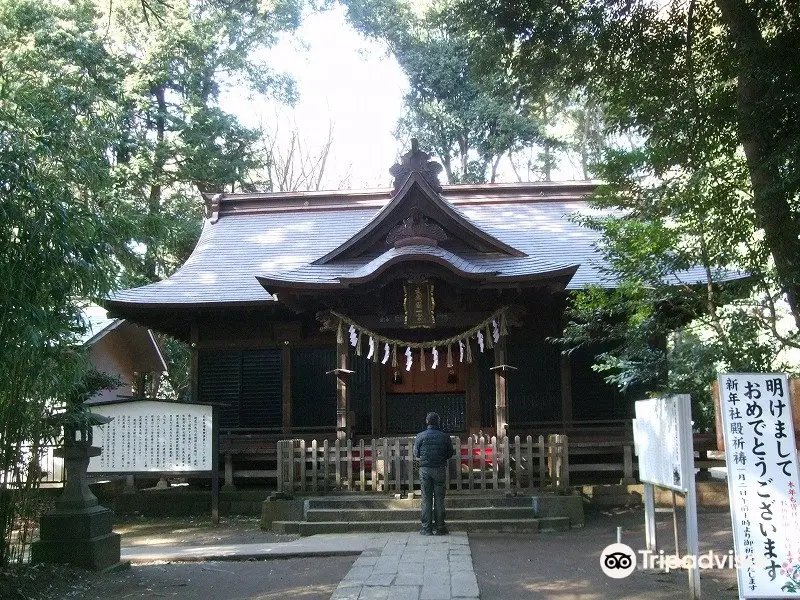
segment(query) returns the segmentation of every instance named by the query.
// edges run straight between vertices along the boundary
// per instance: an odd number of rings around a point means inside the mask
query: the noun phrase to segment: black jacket
[[[441,430],[428,425],[427,429],[419,433],[416,437],[413,450],[415,457],[419,458],[421,467],[441,467],[446,465],[449,458],[453,456],[454,450],[450,436]]]

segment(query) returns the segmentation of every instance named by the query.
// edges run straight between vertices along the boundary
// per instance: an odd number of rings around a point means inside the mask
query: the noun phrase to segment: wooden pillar
[[[501,336],[499,340],[495,345],[494,350],[495,368],[494,366],[495,382],[496,424],[496,433],[498,438],[502,438],[508,434],[507,427],[508,429],[507,380],[506,345],[505,336]]]
[[[466,379],[465,384],[466,424],[467,434],[478,433],[481,429],[481,405],[479,373],[478,369],[477,362],[470,363],[464,363],[462,371],[463,375]],[[455,360],[459,360],[456,355]]]
[[[284,344],[282,348],[282,409],[282,432],[290,435],[292,426],[292,387],[291,348],[288,344]]]
[[[377,363],[372,365],[371,374],[370,399],[371,401],[371,434],[373,438],[380,437],[383,431],[382,422],[382,416],[384,400],[383,393],[385,387],[383,383],[385,378],[383,366]]]
[[[570,359],[567,354],[562,354],[560,367],[561,379],[561,404],[562,424],[565,429],[571,427],[573,419],[573,407],[571,387],[571,368]]]
[[[349,433],[348,412],[348,384],[347,379],[351,371],[348,370],[348,346],[344,341],[337,344],[337,368],[334,370],[337,378],[337,439],[342,440],[347,439]]]
[[[190,402],[199,402],[199,357],[198,351],[199,335],[199,328],[196,323],[192,323],[190,330],[190,345],[191,353],[190,376]]]

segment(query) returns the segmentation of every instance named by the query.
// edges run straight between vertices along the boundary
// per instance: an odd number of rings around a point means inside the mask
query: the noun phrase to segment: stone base
[[[273,522],[278,521],[296,521],[304,519],[304,501],[301,499],[274,499],[270,498],[262,503],[261,525],[260,526],[262,530],[268,531],[273,529]]]
[[[532,496],[534,513],[536,518],[547,518],[568,517],[570,527],[583,527],[585,524],[585,518],[583,504],[583,500],[580,495],[574,494],[569,495],[546,495]]]
[[[640,484],[636,485],[608,484],[602,484],[600,485],[586,485],[579,488],[580,493],[585,500],[587,507],[593,509],[597,508],[624,507],[641,506],[643,495],[643,486]]]
[[[588,508],[603,508],[642,505],[644,492],[642,483],[635,485],[586,485],[579,489]],[[696,485],[697,503],[699,507],[708,508],[729,508],[729,502],[727,484],[724,480],[716,479],[712,481],[698,481]],[[671,507],[672,501],[672,495],[670,491],[662,488],[656,488],[656,505]],[[677,494],[677,506],[683,507],[683,498],[682,494]]]
[[[42,516],[40,522],[40,540],[32,544],[31,559],[34,564],[43,563],[69,564],[94,571],[103,571],[120,566],[120,535],[112,532],[112,511],[99,505],[83,510],[55,510]]]
[[[82,540],[96,538],[112,532],[112,511],[102,506],[96,506],[85,510],[75,511],[67,511],[57,510],[47,513],[40,518],[40,540]]]
[[[121,568],[125,566],[120,560],[120,546],[121,536],[116,533],[110,533],[105,535],[88,539],[41,540],[33,543],[31,549],[31,559],[33,564],[46,563],[67,564],[94,571],[103,571],[116,568]]]

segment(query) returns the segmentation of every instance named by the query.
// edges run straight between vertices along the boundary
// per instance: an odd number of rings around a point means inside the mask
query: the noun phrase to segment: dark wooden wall
[[[224,403],[223,427],[283,429],[292,428],[334,428],[336,423],[336,377],[329,373],[336,365],[334,332],[320,332],[319,323],[309,317],[233,312],[200,320],[196,326],[196,388],[198,401]],[[473,340],[473,364],[456,364],[454,384],[448,382],[445,351],[440,353],[440,367],[433,372],[429,355],[426,372],[420,372],[418,356],[410,373],[404,370],[404,357],[399,355],[401,366],[396,370],[354,355],[352,347],[349,352],[349,406],[352,432],[358,435],[411,433],[422,428],[426,411],[434,409],[447,414],[447,427],[454,432],[469,433],[494,429],[495,403],[494,351],[489,349],[480,354]],[[555,301],[540,304],[509,331],[505,361],[518,369],[507,373],[509,424],[513,432],[516,424],[550,422],[623,419],[630,417],[632,401],[602,381],[602,376],[591,369],[592,351],[575,352],[565,362],[558,347],[546,340],[558,334],[561,305]],[[392,383],[394,371],[398,371],[403,383]],[[565,413],[571,395],[571,414]]]
[[[234,349],[201,350],[198,359],[198,401],[222,404],[221,426],[227,428],[280,428],[282,421],[282,358],[280,349],[275,348],[261,349]]]
[[[292,418],[292,428],[327,427],[335,428],[336,418],[336,381],[334,376],[326,373],[335,365],[335,348],[291,348],[292,371],[291,384]]]

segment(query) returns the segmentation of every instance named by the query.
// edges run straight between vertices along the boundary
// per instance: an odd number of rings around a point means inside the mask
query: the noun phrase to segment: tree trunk
[[[460,182],[464,182],[469,181],[468,177],[469,157],[469,146],[467,134],[465,131],[462,136],[458,141],[461,164],[461,178]]]
[[[447,179],[447,183],[451,184],[456,182],[453,176],[451,161],[449,155],[446,153],[442,153],[440,156],[445,172]]]
[[[800,274],[797,269],[800,258],[800,224],[790,208],[790,194],[775,164],[773,153],[781,136],[780,123],[764,116],[775,112],[770,108],[780,101],[770,90],[770,81],[775,69],[782,68],[770,61],[757,19],[749,5],[743,0],[715,0],[736,47],[738,64],[737,129],[746,156],[754,198],[754,211],[774,260],[779,283],[787,299],[796,324],[800,329]]]
[[[152,175],[148,199],[148,213],[152,217],[161,212],[162,179],[166,160],[165,138],[167,110],[164,85],[156,86],[152,91],[158,106],[155,119],[156,129],[156,139],[152,170]],[[158,272],[155,243],[155,239],[152,235],[149,240],[144,261],[145,265],[145,275],[152,282],[158,282],[161,278]]]
[[[498,169],[499,165],[503,155],[499,154],[495,159],[492,164],[490,180],[490,183],[495,183]]]

